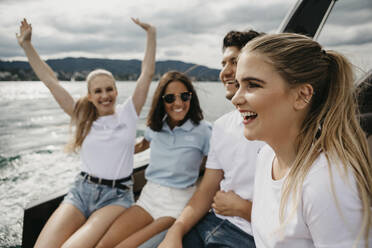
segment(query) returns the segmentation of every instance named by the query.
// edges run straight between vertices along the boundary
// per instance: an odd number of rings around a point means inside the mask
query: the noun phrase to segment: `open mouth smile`
[[[246,111],[248,112],[241,112],[241,115],[244,121],[243,120],[244,124],[250,123],[248,122],[252,121],[258,116],[257,113],[250,111]]]
[[[174,109],[173,111],[178,113],[183,111],[182,107],[181,109]]]

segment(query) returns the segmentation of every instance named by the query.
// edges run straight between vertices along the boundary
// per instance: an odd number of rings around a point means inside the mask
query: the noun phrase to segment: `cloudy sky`
[[[81,56],[101,58],[120,59],[142,59],[144,47],[145,33],[130,21],[130,17],[138,17],[144,21],[150,22],[158,28],[158,41],[157,60],[180,60],[208,66],[214,68],[220,68],[221,46],[221,40],[226,33],[231,30],[243,30],[251,28],[269,33],[276,32],[283,19],[298,0],[151,0],[107,0],[103,1],[83,0],[0,0],[0,59],[4,60],[25,59],[22,50],[18,47],[15,37],[21,18],[25,17],[33,24],[33,43],[43,58],[62,58],[68,56],[77,57]],[[326,48],[338,50],[346,55],[362,70],[366,71],[372,68],[372,0],[338,0],[318,39]]]

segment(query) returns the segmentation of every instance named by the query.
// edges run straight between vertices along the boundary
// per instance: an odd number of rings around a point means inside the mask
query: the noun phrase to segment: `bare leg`
[[[124,240],[139,230],[154,221],[149,213],[142,208],[138,206],[133,206],[126,210],[123,214],[117,218],[110,228],[99,242],[96,248],[113,247],[118,244],[123,240]]]
[[[93,213],[88,219],[83,226],[79,229],[63,244],[62,248],[69,248],[94,247],[99,240],[114,221],[118,216],[126,210],[124,207],[116,205],[109,205],[98,210]]]
[[[42,230],[36,242],[35,247],[38,248],[49,248],[60,247],[75,231],[83,225],[86,219],[82,213],[76,207],[71,204],[67,203],[62,203],[51,216]]]
[[[120,243],[119,245],[115,246],[115,248],[135,248],[137,247],[157,234],[167,229],[174,223],[175,219],[171,217],[162,217],[157,219],[145,227],[135,233]]]

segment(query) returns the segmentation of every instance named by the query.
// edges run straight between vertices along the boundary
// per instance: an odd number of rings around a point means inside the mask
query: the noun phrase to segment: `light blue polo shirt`
[[[200,166],[203,156],[207,156],[209,149],[209,143],[212,127],[209,122],[202,120],[198,125],[194,125],[189,119],[181,126],[176,126],[172,131],[164,119],[162,131],[158,132],[154,131],[147,127],[144,135],[146,140],[150,142],[150,163],[146,170],[145,175],[146,179],[155,183],[165,186],[176,188],[186,188],[194,184],[198,178]]]

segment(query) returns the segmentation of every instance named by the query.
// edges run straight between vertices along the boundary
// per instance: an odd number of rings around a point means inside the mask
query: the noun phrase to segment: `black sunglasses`
[[[181,96],[180,97],[183,102],[189,101],[191,99],[192,93],[193,92],[182,92],[184,93],[176,94],[167,94],[162,96],[163,100],[167,103],[169,104],[174,102],[175,101],[177,96]]]

